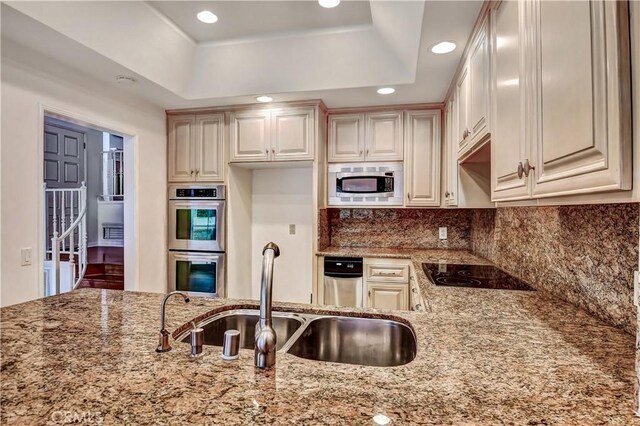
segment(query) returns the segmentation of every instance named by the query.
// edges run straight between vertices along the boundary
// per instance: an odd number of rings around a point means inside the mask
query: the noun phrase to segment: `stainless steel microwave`
[[[328,168],[328,198],[329,206],[399,206],[403,204],[403,163],[351,163],[349,164],[330,164]]]

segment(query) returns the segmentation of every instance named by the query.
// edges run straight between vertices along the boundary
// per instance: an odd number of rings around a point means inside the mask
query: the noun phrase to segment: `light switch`
[[[291,235],[295,235],[296,233],[296,225],[294,224],[289,224],[289,234]]]
[[[32,248],[28,247],[29,248],[22,248],[21,251],[21,265],[23,266],[27,266],[32,264]]]

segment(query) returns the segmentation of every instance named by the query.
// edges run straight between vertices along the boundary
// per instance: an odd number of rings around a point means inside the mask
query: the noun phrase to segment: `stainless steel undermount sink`
[[[277,337],[277,352],[285,352],[298,357],[311,360],[381,367],[401,366],[410,362],[416,357],[417,347],[415,335],[410,327],[397,321],[382,319],[304,314],[281,312],[275,311],[273,315],[273,324]],[[255,327],[259,319],[259,310],[232,310],[220,313],[197,324],[204,329],[204,345],[222,346],[224,331],[231,329],[240,330],[240,346],[244,349],[254,349]],[[189,344],[189,330],[176,339]]]
[[[387,367],[403,365],[412,361],[416,355],[416,340],[413,332],[407,325],[391,320],[345,317],[320,317],[310,322],[289,349],[288,353],[306,359],[370,366]]]
[[[227,330],[234,329],[240,331],[240,348],[247,349],[253,349],[254,347],[256,325],[259,320],[259,311],[255,310],[233,310],[224,312],[201,322],[198,326],[204,328],[204,345],[218,346],[222,347],[224,334]],[[295,314],[274,312],[273,317],[273,327],[276,333],[277,339],[277,343],[276,350],[280,350],[300,327],[304,324],[305,319]],[[190,343],[190,337],[188,331],[184,337],[177,338],[184,343]]]

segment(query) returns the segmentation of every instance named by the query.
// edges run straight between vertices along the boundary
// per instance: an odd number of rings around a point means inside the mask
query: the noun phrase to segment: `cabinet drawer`
[[[401,283],[409,283],[409,264],[381,264],[370,264],[366,265],[366,280],[374,282]]]

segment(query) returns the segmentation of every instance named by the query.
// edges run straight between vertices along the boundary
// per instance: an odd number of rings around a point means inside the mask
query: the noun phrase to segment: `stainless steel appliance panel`
[[[211,253],[189,252],[169,251],[168,257],[169,265],[169,291],[176,290],[186,292],[190,295],[195,296],[226,297],[225,268],[225,255],[222,253]]]

